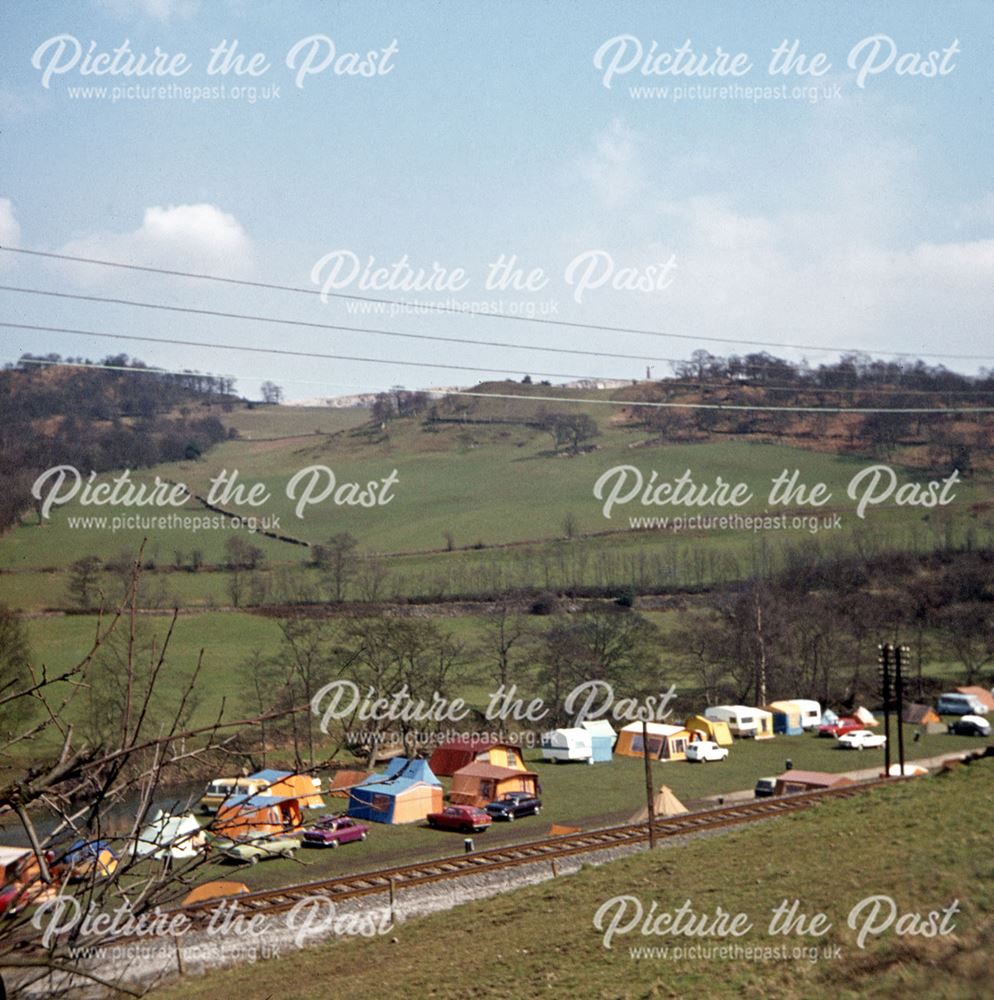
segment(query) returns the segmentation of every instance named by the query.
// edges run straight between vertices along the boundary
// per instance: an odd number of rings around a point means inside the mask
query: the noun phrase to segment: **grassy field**
[[[319,1000],[337,991],[342,982],[357,1000],[396,995],[456,1000],[469,996],[500,1000],[542,995],[614,1000],[695,995],[711,998],[882,997],[926,996],[938,1000],[968,1000],[988,995],[994,964],[988,945],[994,926],[994,874],[988,848],[994,829],[994,762],[989,758],[951,773],[892,786],[849,801],[827,802],[810,811],[626,859],[425,918],[395,925],[386,936],[322,944],[284,958],[188,979],[152,994],[165,1000],[236,996],[244,1000]],[[604,902],[622,894],[636,897],[646,910],[656,901],[660,912],[671,911],[687,901],[695,914],[744,913],[752,929],[735,939],[618,935],[606,949],[593,917]],[[875,895],[891,897],[899,913],[937,913],[959,903],[945,927],[951,933],[932,936],[896,935],[894,924],[857,940],[867,911],[850,927],[846,918],[862,900]],[[803,914],[824,913],[831,926],[823,936],[769,934],[770,914],[785,900],[797,900]],[[644,947],[736,945],[752,949],[746,957],[711,957],[699,951],[679,958],[631,950]],[[816,946],[823,960],[808,960]],[[786,948],[782,958],[770,949]]]
[[[235,720],[253,712],[240,668],[256,653],[266,659],[278,655],[281,637],[278,620],[246,612],[208,611],[180,614],[171,640],[166,669],[162,674],[162,689],[169,701],[180,692],[194,668],[202,649],[204,653],[191,725],[207,725],[219,717]],[[93,641],[98,619],[92,615],[61,615],[27,619],[26,627],[36,667],[46,666],[50,675],[74,665],[85,655]],[[483,637],[481,619],[473,616],[437,618],[437,626],[463,647],[462,661],[452,678],[452,693],[474,708],[483,709],[496,688],[487,654],[480,648]],[[659,678],[660,692],[674,684],[679,698],[677,706],[688,713],[699,708],[690,698],[699,681],[670,661],[665,676]],[[171,613],[139,615],[138,628],[140,644],[162,643],[169,626]],[[926,672],[929,676],[949,678],[950,683],[962,681],[962,669],[951,663],[929,662]],[[665,633],[679,623],[680,611],[647,612],[644,616]],[[79,724],[89,702],[83,695],[72,702],[66,713],[68,720]],[[537,665],[522,672],[519,682],[528,697],[534,697]],[[535,615],[527,620],[537,640],[553,619]]]
[[[539,774],[543,807],[541,815],[506,824],[496,824],[475,839],[481,848],[511,840],[533,839],[543,836],[552,822],[591,828],[625,822],[645,804],[644,764],[641,759],[616,755],[611,762],[592,766],[581,764],[559,765],[543,761],[538,750],[525,753],[527,765]],[[788,759],[799,769],[839,772],[883,766],[883,751],[854,752],[837,749],[835,741],[808,734],[763,741],[737,741],[725,763],[700,764],[678,761],[653,763],[654,784],[667,784],[684,803],[694,804],[704,798],[754,787],[757,778],[783,773]],[[304,850],[293,861],[273,860],[263,865],[241,867],[238,877],[254,888],[265,888],[415,860],[442,857],[462,850],[462,834],[432,830],[424,825],[393,826],[374,824],[367,840],[336,850]],[[915,743],[913,727],[905,726],[906,758],[917,759],[984,746],[983,740],[941,734],[925,736]],[[230,876],[234,868],[226,862],[203,869],[202,879]],[[344,800],[328,800],[330,812],[344,808]],[[896,756],[896,732],[891,734]],[[451,779],[442,779],[447,789]]]
[[[262,482],[271,496],[257,511],[227,503],[228,511],[277,517],[280,532],[314,544],[344,530],[354,534],[364,551],[388,554],[389,592],[404,596],[473,592],[492,584],[559,587],[633,584],[652,588],[693,585],[739,578],[780,559],[785,545],[807,544],[823,555],[840,546],[858,545],[862,551],[892,548],[924,550],[970,535],[978,545],[994,537],[992,512],[975,504],[989,495],[990,482],[981,475],[957,488],[956,505],[941,512],[885,505],[858,519],[844,490],[851,477],[870,462],[817,451],[739,440],[631,448],[645,432],[613,424],[609,413],[597,413],[602,432],[595,451],[570,457],[551,455],[549,437],[527,426],[426,425],[414,420],[395,421],[384,431],[362,423],[367,411],[266,408],[234,411],[223,418],[243,436],[213,448],[202,460],[169,464],[134,474],[137,482],[159,477],[184,482],[201,494],[220,470],[237,470],[242,483]],[[600,474],[619,464],[635,465],[647,477],[656,469],[662,481],[690,470],[696,483],[711,484],[716,479],[746,483],[755,497],[739,513],[764,512],[770,481],[783,470],[797,470],[804,483],[825,482],[834,495],[826,510],[842,512],[841,526],[812,536],[806,527],[766,531],[718,530],[701,532],[629,531],[629,516],[687,513],[679,508],[621,506],[606,520],[592,491]],[[222,564],[229,531],[212,528],[195,532],[181,526],[152,530],[69,526],[70,517],[134,514],[122,508],[86,508],[75,502],[55,509],[50,521],[40,526],[32,517],[0,538],[0,570],[17,571],[0,574],[0,601],[22,609],[66,606],[66,565],[90,553],[106,558],[136,551],[147,534],[146,556],[159,569],[187,562],[195,548],[205,564]],[[297,517],[285,489],[293,473],[312,464],[332,468],[339,482],[376,483],[397,469],[394,499],[385,507],[336,506],[329,499]],[[229,604],[226,573],[155,573],[149,601],[202,607]],[[270,567],[299,566],[307,557],[307,549],[255,535]],[[191,501],[183,513],[205,513]],[[902,480],[921,478],[901,469]]]

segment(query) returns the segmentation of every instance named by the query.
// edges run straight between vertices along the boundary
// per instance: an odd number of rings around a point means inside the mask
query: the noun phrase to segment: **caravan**
[[[822,711],[820,703],[817,700],[796,698],[790,700],[799,710],[801,714],[801,724],[803,729],[807,730],[816,729],[822,722]]]
[[[561,728],[544,733],[541,738],[542,758],[557,763],[567,761],[580,761],[593,764],[593,748],[591,734],[584,728]]]
[[[732,735],[742,738],[753,738],[757,736],[759,726],[757,709],[740,705],[721,705],[706,708],[704,714],[706,719],[716,721],[725,722]]]

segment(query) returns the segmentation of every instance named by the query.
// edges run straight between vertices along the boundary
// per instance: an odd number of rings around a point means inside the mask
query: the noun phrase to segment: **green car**
[[[273,837],[266,835],[236,840],[228,838],[215,838],[211,846],[224,857],[232,860],[254,864],[261,860],[273,858],[292,858],[301,845],[301,838],[293,836]]]

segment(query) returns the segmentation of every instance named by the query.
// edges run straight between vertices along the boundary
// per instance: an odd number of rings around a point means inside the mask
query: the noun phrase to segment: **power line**
[[[788,343],[725,337],[671,333],[657,330],[517,315],[454,305],[438,304],[369,296],[311,288],[170,269],[46,251],[0,245],[0,251],[126,270],[208,281],[239,286],[395,306],[412,309],[466,315],[475,317],[533,323],[556,327],[657,337],[697,342],[720,343],[751,347],[814,351],[830,353],[885,354],[894,357],[979,361],[994,361],[991,355],[975,355],[872,350],[865,347],[826,347],[822,345]]]
[[[6,285],[0,285],[0,291],[96,303],[121,305],[168,312],[339,332],[366,334],[422,341],[430,341],[558,354],[585,356],[644,362],[665,362],[675,365],[688,363],[685,359],[595,351],[580,349],[517,344],[508,342],[405,332],[372,328],[323,323],[295,319],[181,306],[122,298]],[[806,386],[763,385],[757,386],[765,391],[794,392],[814,392],[838,394],[853,393],[936,395],[980,395],[984,390],[924,390],[878,387],[849,388]],[[700,388],[747,388],[751,386],[724,385],[719,383],[696,382]]]
[[[14,286],[0,285],[0,291],[4,291],[82,301],[121,305],[178,313],[274,324],[295,327],[392,337],[422,341],[428,341],[551,353],[648,362],[682,363],[682,359],[533,345],[525,345],[508,342],[424,334],[324,323],[287,318],[229,312],[120,298],[80,294]]]
[[[460,389],[417,389],[432,396],[459,396],[475,398],[617,406],[638,408],[704,410],[747,412],[777,412],[889,414],[978,414],[994,412],[994,407],[933,407],[909,408],[795,406],[778,406],[743,404],[701,403],[600,399],[593,398],[488,392]],[[198,342],[174,341],[158,338],[126,335],[19,324],[0,321],[0,327],[46,332],[66,333],[123,340],[131,339],[175,345],[281,355],[289,353],[321,358],[341,359],[337,356],[291,352],[274,348],[261,348],[206,344]],[[145,369],[89,363],[49,362],[44,359],[23,359],[28,363],[43,363],[73,367],[89,367],[146,375],[151,373],[193,375],[199,373],[187,371],[169,371],[162,369]],[[378,364],[420,364],[413,362],[395,362],[376,359],[349,359]],[[262,376],[229,376],[231,378],[258,379]],[[580,380],[597,381],[580,376]],[[335,383],[314,382],[322,385]]]
[[[441,369],[506,376],[514,372],[509,369],[499,369],[442,362],[430,362],[382,359],[361,356],[294,350],[286,348],[271,348],[215,343],[207,343],[185,339],[165,338],[134,334],[124,334],[0,321],[0,327],[31,331],[56,333],[126,341],[135,341],[176,346],[181,346],[295,357],[377,364],[385,364],[432,369]],[[546,377],[576,380],[592,379],[589,375],[535,371],[530,374]],[[615,380],[628,382],[634,380],[624,377],[609,377]],[[602,379],[610,378],[606,376],[597,376]]]

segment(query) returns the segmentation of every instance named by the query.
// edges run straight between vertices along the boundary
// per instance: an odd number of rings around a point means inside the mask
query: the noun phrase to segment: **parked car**
[[[836,722],[824,725],[818,726],[818,735],[821,737],[839,737],[865,728],[862,722],[854,717],[840,717]]]
[[[201,812],[208,815],[216,813],[223,802],[228,798],[236,795],[240,796],[260,794],[266,787],[266,782],[262,780],[242,777],[223,777],[210,781],[198,804]]]
[[[699,740],[689,744],[686,749],[686,757],[687,761],[702,762],[724,761],[728,757],[729,751],[727,747],[722,747],[713,741],[705,740]]]
[[[314,824],[303,831],[303,845],[309,847],[329,847],[336,848],[342,844],[366,839],[368,832],[368,827],[347,816],[324,815],[318,818]]]
[[[12,885],[3,888],[0,892],[0,916],[14,916],[25,903],[24,894],[20,886]]]
[[[886,742],[886,736],[863,729],[846,733],[840,736],[837,741],[840,748],[861,750],[882,747]]]
[[[769,797],[774,796],[776,789],[776,783],[777,779],[774,777],[765,777],[757,780],[755,787],[754,792],[756,798]]]
[[[470,806],[448,806],[441,811],[428,814],[426,818],[429,825],[434,828],[467,833],[474,832],[483,832],[490,826],[492,819],[488,813],[481,809]]]
[[[537,815],[541,812],[541,800],[525,791],[507,792],[497,800],[486,805],[486,810],[493,819],[511,821],[522,816]]]
[[[976,695],[957,693],[945,693],[938,698],[937,710],[940,715],[973,715],[982,716],[988,714],[988,708]]]
[[[991,725],[988,720],[976,715],[965,715],[949,725],[949,732],[956,735],[988,737],[991,733]]]
[[[238,840],[220,837],[213,840],[212,847],[227,859],[255,864],[259,861],[277,857],[292,858],[301,845],[301,839],[296,836],[288,836],[274,837],[267,834],[257,834]]]

